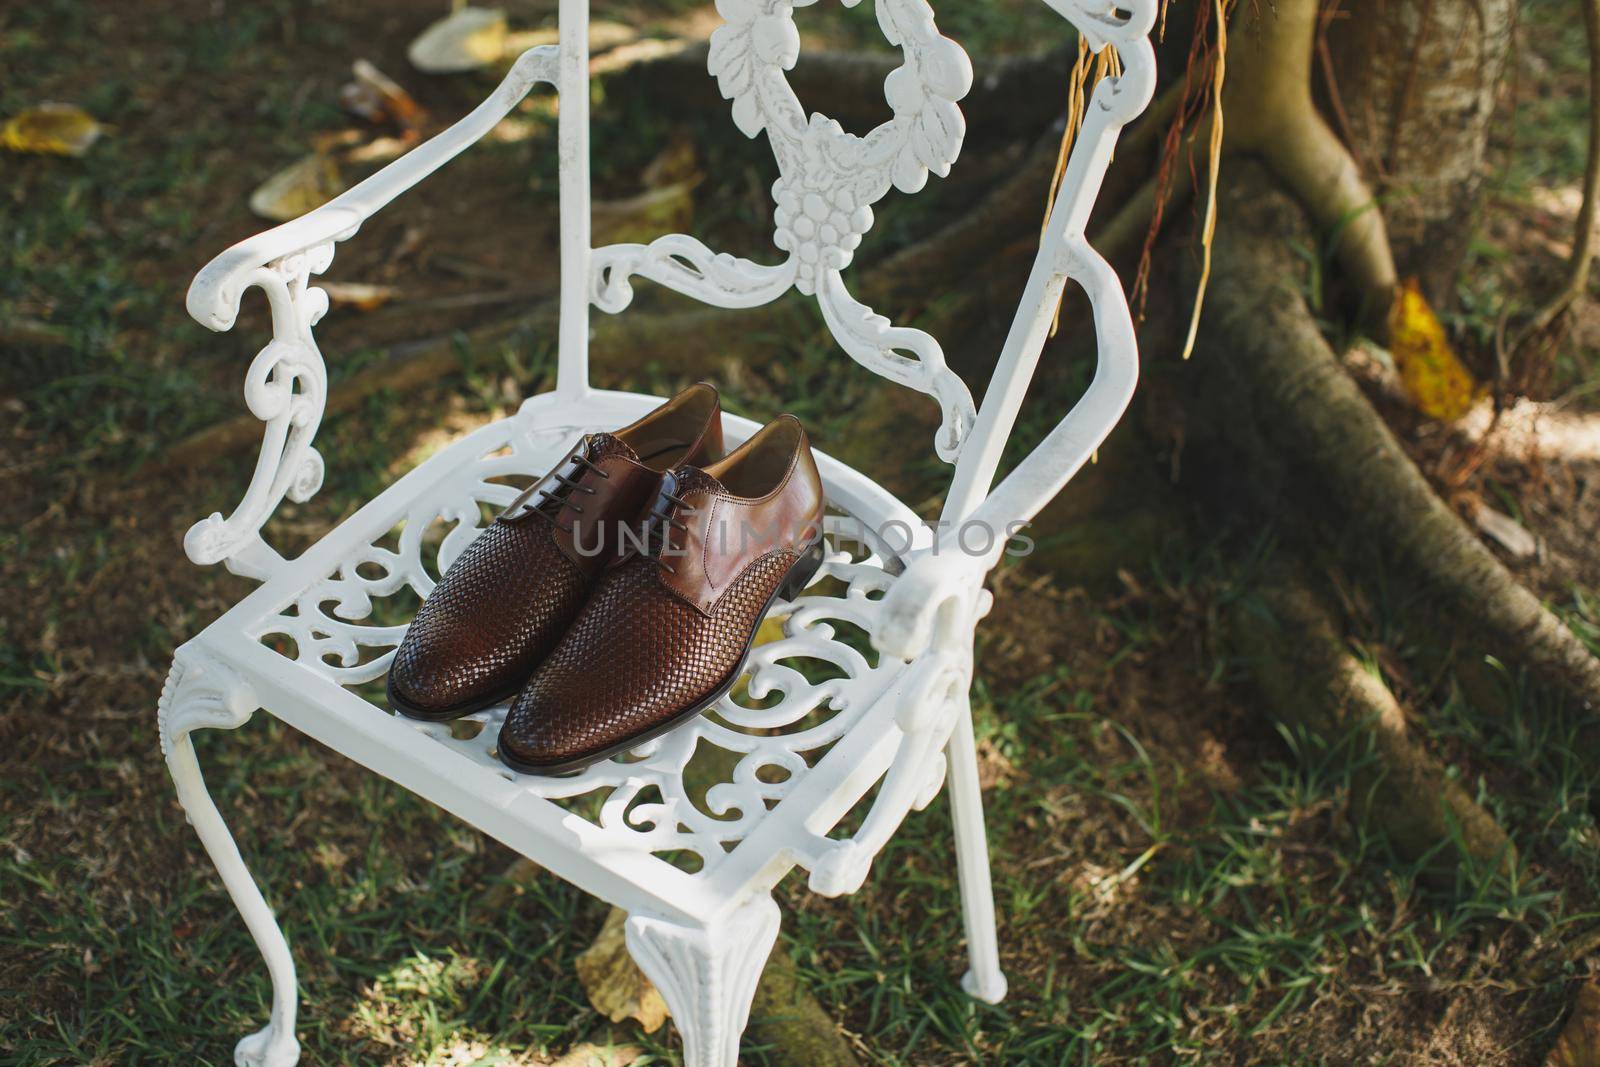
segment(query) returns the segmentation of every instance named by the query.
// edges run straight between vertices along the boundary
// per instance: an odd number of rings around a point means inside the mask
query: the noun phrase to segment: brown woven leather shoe
[[[556,467],[517,498],[455,561],[419,610],[394,657],[387,684],[389,704],[408,717],[436,721],[457,717],[513,697],[572,622],[604,568],[638,540],[637,525],[659,487],[663,472],[682,462],[707,463],[722,456],[720,397],[712,386],[700,382],[621,431],[586,435]]]
[[[723,696],[738,678],[761,619],[777,596],[793,597],[807,584],[821,562],[822,486],[803,428],[791,415],[769,424],[723,461],[702,468],[683,465],[663,478],[643,544],[610,568],[562,641],[538,668],[509,711],[498,740],[498,755],[509,767],[526,773],[551,774],[575,770],[629,749],[694,717]]]

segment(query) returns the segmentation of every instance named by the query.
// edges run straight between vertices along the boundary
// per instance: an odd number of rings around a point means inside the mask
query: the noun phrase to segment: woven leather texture
[[[421,607],[397,651],[391,670],[391,683],[400,698],[426,711],[440,713],[502,694],[520,684],[554,646],[586,598],[592,581],[556,546],[550,521],[541,516],[521,523],[495,522],[467,547]]]
[[[661,585],[657,560],[637,555],[607,572],[566,636],[536,672],[509,711],[498,744],[515,759],[530,765],[551,765],[602,751],[669,721],[700,703],[724,684],[743,658],[765,607],[800,554],[780,549],[754,562],[729,587],[708,616],[685,602]]]
[[[559,549],[552,525],[559,506],[542,506],[528,514],[521,497],[464,550],[433,590],[408,628],[391,667],[391,684],[399,698],[429,714],[442,714],[514,692],[557,643],[586,600],[594,580]],[[631,456],[633,451],[610,434],[595,434],[587,452],[595,463],[618,452]],[[597,515],[606,522],[634,521],[637,515]]]

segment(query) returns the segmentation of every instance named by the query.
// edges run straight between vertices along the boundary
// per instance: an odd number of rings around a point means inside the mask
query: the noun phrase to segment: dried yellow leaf
[[[0,146],[17,153],[51,154],[82,157],[106,130],[84,110],[73,105],[57,103],[45,103],[17,114],[0,126]]]
[[[666,1004],[659,993],[639,969],[627,951],[625,940],[626,914],[619,909],[612,908],[602,929],[591,946],[575,959],[578,976],[593,1007],[615,1023],[630,1017],[635,1018],[646,1032],[652,1032],[661,1027],[668,1015]]]
[[[324,204],[346,189],[336,161],[330,156],[320,153],[313,153],[272,175],[251,194],[249,208],[257,214],[272,221],[281,222],[296,218]]]
[[[408,48],[408,57],[416,68],[426,73],[458,73],[482,69],[496,63],[506,51],[507,23],[504,11],[462,7],[429,26]]]
[[[1391,349],[1405,389],[1417,409],[1434,420],[1451,421],[1463,415],[1480,395],[1481,389],[1451,347],[1442,325],[1412,277],[1400,285],[1390,312]]]
[[[318,285],[327,295],[333,304],[351,306],[361,311],[371,311],[381,307],[399,295],[399,290],[395,286],[362,283],[323,281]]]
[[[569,1051],[549,1067],[628,1067],[646,1057],[643,1049],[633,1045],[599,1045],[589,1042],[584,1042]]]
[[[373,124],[392,124],[410,132],[418,131],[426,121],[426,112],[407,91],[368,60],[358,59],[352,65],[353,80],[341,88],[340,97],[345,109]]]
[[[1572,1011],[1562,1032],[1546,1061],[1546,1067],[1600,1067],[1600,983],[1589,981],[1580,987],[1574,1001]]]

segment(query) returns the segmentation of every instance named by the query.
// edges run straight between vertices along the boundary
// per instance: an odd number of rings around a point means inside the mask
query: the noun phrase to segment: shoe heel
[[[824,553],[821,541],[811,544],[802,556],[790,569],[779,588],[778,596],[785,600],[792,600],[799,596],[815,575],[824,560]]]

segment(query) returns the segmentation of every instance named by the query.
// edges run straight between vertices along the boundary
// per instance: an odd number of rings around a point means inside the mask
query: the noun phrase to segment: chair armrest
[[[311,443],[325,408],[328,377],[311,329],[329,307],[325,292],[310,285],[310,278],[325,271],[332,261],[335,244],[352,236],[366,219],[484,136],[540,81],[555,84],[558,48],[543,45],[523,53],[492,95],[464,118],[321,207],[230,247],[207,264],[192,281],[185,301],[189,315],[211,330],[226,331],[234,326],[244,293],[254,286],[264,292],[272,315],[272,339],[252,361],[246,377],[245,399],[251,413],[265,423],[261,454],[243,500],[226,519],[217,512],[192,526],[183,540],[187,555],[197,564],[225,563],[233,572],[264,579],[285,561],[260,538],[260,529],[285,496],[298,503],[310,498],[322,484],[323,461]]]
[[[1125,65],[1123,73],[1098,83],[1069,160],[1023,295],[967,448],[963,451],[946,505],[944,526],[932,546],[913,557],[883,600],[884,622],[872,640],[878,651],[910,661],[936,643],[952,649],[982,613],[984,601],[978,594],[985,574],[997,564],[1009,539],[1064,487],[1109,435],[1130,402],[1138,377],[1137,340],[1127,300],[1115,271],[1089,244],[1084,231],[1121,127],[1148,106],[1155,86],[1155,55],[1147,36],[1157,12],[1151,0],[1129,0],[1126,17],[1114,6],[1085,6],[1078,0],[1046,0],[1082,30],[1094,50],[1115,43]],[[986,495],[1046,339],[1066,281],[1075,281],[1090,299],[1099,361],[1088,390],[1029,455]]]
[[[1115,271],[1080,235],[1063,241],[1053,270],[1078,282],[1091,299],[1099,358],[1095,376],[1086,392],[1044,439],[964,518],[943,529],[931,547],[913,558],[883,599],[884,622],[873,642],[880,651],[909,661],[939,639],[940,630],[999,561],[1010,538],[1042,509],[1093,455],[1118,422],[1132,398],[1138,375],[1137,341],[1129,308]],[[1035,314],[1047,317],[1055,303],[1051,298]]]
[[[558,48],[549,44],[524,51],[491,96],[462,119],[345,192],[307,214],[235,244],[206,264],[193,279],[186,298],[186,309],[197,322],[221,333],[233,327],[243,293],[254,281],[254,271],[276,261],[351,237],[365,220],[476,142],[506,116],[538,82],[555,83]]]

